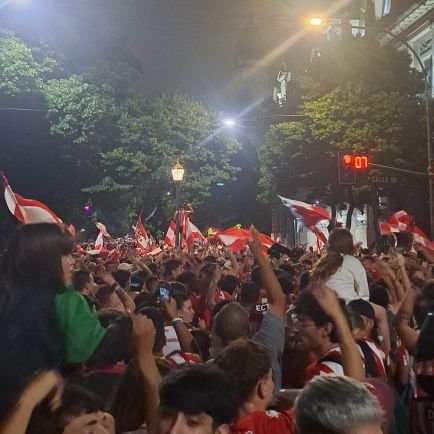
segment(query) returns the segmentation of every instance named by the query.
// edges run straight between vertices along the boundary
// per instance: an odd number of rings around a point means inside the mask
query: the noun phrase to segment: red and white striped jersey
[[[368,338],[359,339],[366,343],[371,351],[374,358],[378,374],[378,378],[387,379],[387,367],[389,366],[390,362],[389,356],[385,352],[382,348],[375,343],[375,342]],[[361,355],[364,364],[365,364],[365,360],[363,352],[358,344],[359,351]]]

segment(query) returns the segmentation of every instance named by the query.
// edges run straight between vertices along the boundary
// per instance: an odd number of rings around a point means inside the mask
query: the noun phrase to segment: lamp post
[[[429,75],[420,57],[411,45],[404,39],[385,29],[373,26],[368,28],[375,32],[384,34],[390,36],[404,45],[413,55],[417,61],[424,76],[425,97],[426,137],[426,144],[428,167],[431,167],[432,153],[431,134],[430,111],[430,107],[431,91],[429,81]],[[430,216],[430,231],[431,239],[434,239],[434,230],[433,187],[431,178],[428,176],[429,201],[428,199]],[[317,17],[310,19],[310,24],[315,27],[319,27],[324,24],[323,20]],[[362,30],[367,31],[367,27],[363,26],[355,26],[350,23],[346,24],[341,24],[341,26],[357,30]]]
[[[176,164],[171,170],[172,174],[173,181],[175,182],[176,190],[176,214],[175,212],[176,217],[175,240],[175,246],[178,247],[180,246],[180,217],[179,213],[180,209],[180,191],[181,183],[183,180],[185,170],[178,160]]]

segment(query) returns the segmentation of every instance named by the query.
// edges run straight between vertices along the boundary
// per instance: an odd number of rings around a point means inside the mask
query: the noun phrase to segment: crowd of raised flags
[[[204,236],[198,227],[190,219],[191,210],[179,209],[170,222],[163,243],[159,243],[146,229],[142,221],[142,211],[139,213],[136,224],[132,226],[136,248],[144,255],[156,255],[160,253],[163,246],[169,248],[176,246],[176,221],[179,217],[180,247],[186,247],[190,252],[194,246],[202,246],[208,243],[209,237]],[[27,199],[13,191],[5,175],[1,173],[2,183],[6,204],[11,213],[22,223],[39,223],[43,222],[62,223],[61,219],[45,204],[35,199]],[[278,196],[281,200],[283,205],[291,210],[291,212],[305,227],[313,232],[317,238],[316,250],[327,243],[327,237],[317,225],[322,221],[330,221],[332,217],[329,210],[320,206]],[[434,243],[428,237],[414,222],[414,218],[403,209],[391,215],[387,221],[378,221],[380,235],[392,235],[405,232],[412,234],[414,240],[430,253],[434,255]],[[250,231],[239,227],[231,227],[224,230],[215,232],[212,236],[235,253],[244,249],[251,238]],[[113,239],[102,222],[95,222],[98,234],[94,244],[94,251],[100,252],[104,250],[105,239],[113,243]],[[265,234],[260,234],[260,238],[265,250],[276,242]],[[75,226],[69,225],[70,231],[75,234]]]

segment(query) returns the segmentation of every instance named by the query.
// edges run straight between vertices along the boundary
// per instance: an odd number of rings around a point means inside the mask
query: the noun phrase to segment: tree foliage
[[[369,202],[374,187],[368,180],[367,174],[360,174],[354,190],[337,184],[337,151],[347,150],[368,155],[372,161],[380,164],[422,171],[426,165],[426,139],[424,135],[424,113],[420,98],[422,84],[419,75],[410,69],[408,56],[389,47],[381,48],[373,38],[348,38],[343,40],[330,42],[323,47],[323,56],[313,60],[310,70],[296,78],[297,85],[302,94],[300,113],[305,116],[301,122],[274,125],[268,132],[262,150],[259,187],[261,201],[270,200],[277,193],[308,201],[317,200],[325,203],[334,204],[344,201],[357,205]]]

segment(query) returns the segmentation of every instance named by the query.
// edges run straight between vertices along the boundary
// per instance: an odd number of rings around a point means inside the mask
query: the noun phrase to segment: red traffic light
[[[368,168],[369,162],[368,157],[366,156],[345,154],[342,158],[342,163],[346,166],[350,166],[357,170],[363,170]]]
[[[352,163],[352,159],[351,155],[348,155],[348,154],[343,157],[343,163],[346,165],[350,165]]]

